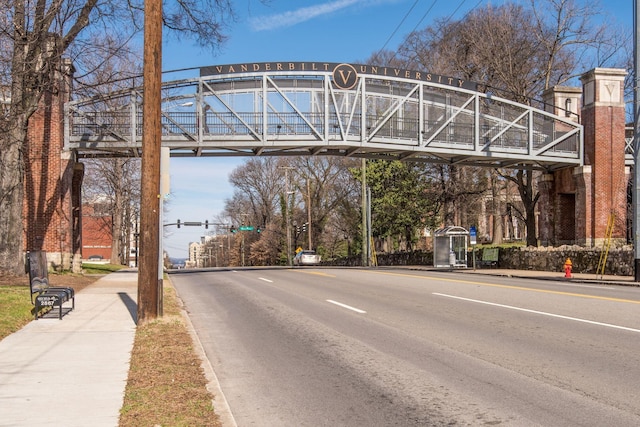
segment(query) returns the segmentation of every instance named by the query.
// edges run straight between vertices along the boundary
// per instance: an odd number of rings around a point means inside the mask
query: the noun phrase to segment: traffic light
[[[237,229],[233,226],[232,225],[230,229],[231,233],[236,233]]]
[[[302,232],[306,232],[307,230],[308,223],[306,221],[304,224],[303,222],[302,228]]]
[[[205,228],[208,229],[209,222],[207,221],[209,220],[205,220]]]
[[[258,232],[256,233],[261,233],[261,228],[259,225],[256,230]]]
[[[181,227],[181,223],[180,219],[178,219],[176,224],[177,226],[177,228],[180,228]]]

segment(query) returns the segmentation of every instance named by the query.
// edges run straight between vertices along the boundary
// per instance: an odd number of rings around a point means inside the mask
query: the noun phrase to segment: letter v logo
[[[332,78],[333,76],[333,82],[337,88],[342,89],[348,90],[353,88],[356,84],[358,79],[357,71],[352,65],[348,64],[340,64],[334,68]]]

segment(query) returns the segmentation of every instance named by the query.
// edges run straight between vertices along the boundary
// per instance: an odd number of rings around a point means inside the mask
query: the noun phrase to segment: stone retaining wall
[[[527,269],[539,271],[547,271],[560,272],[564,271],[565,259],[570,258],[572,262],[572,272],[577,273],[596,273],[601,254],[601,248],[586,248],[579,246],[562,246],[554,247],[500,248],[498,267],[510,269]],[[632,247],[625,246],[621,248],[611,248],[607,255],[604,274],[630,276],[634,276],[634,253]]]
[[[579,246],[561,246],[559,247],[523,247],[499,248],[499,259],[497,265],[491,268],[498,268],[541,271],[558,272],[563,272],[565,260],[571,258],[573,273],[596,273],[601,253],[601,248],[586,248]],[[611,248],[607,256],[606,265],[604,274],[624,276],[634,276],[634,252],[632,246],[625,246],[620,248]],[[378,266],[433,265],[433,252],[416,251],[387,254],[377,254]],[[325,264],[347,266],[362,266],[361,257],[352,257],[332,261]],[[482,254],[482,248],[477,248],[476,253],[476,268],[490,268],[481,266]],[[473,267],[472,252],[468,252],[468,266]]]

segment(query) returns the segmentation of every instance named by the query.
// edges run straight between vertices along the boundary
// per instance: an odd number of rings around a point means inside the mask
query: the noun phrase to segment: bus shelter
[[[445,267],[452,268],[467,267],[467,247],[469,232],[462,227],[456,226],[449,226],[435,231],[434,236],[434,267]]]

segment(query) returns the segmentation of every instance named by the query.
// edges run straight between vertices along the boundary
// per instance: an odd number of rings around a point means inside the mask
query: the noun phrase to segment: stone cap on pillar
[[[580,108],[582,95],[582,88],[565,86],[555,86],[548,89],[543,92],[543,99],[546,111],[559,116],[566,117],[579,123]]]
[[[627,74],[627,70],[614,68],[595,68],[581,75],[580,79],[583,85],[583,107],[591,106],[593,104],[600,106],[624,106],[624,80]]]

